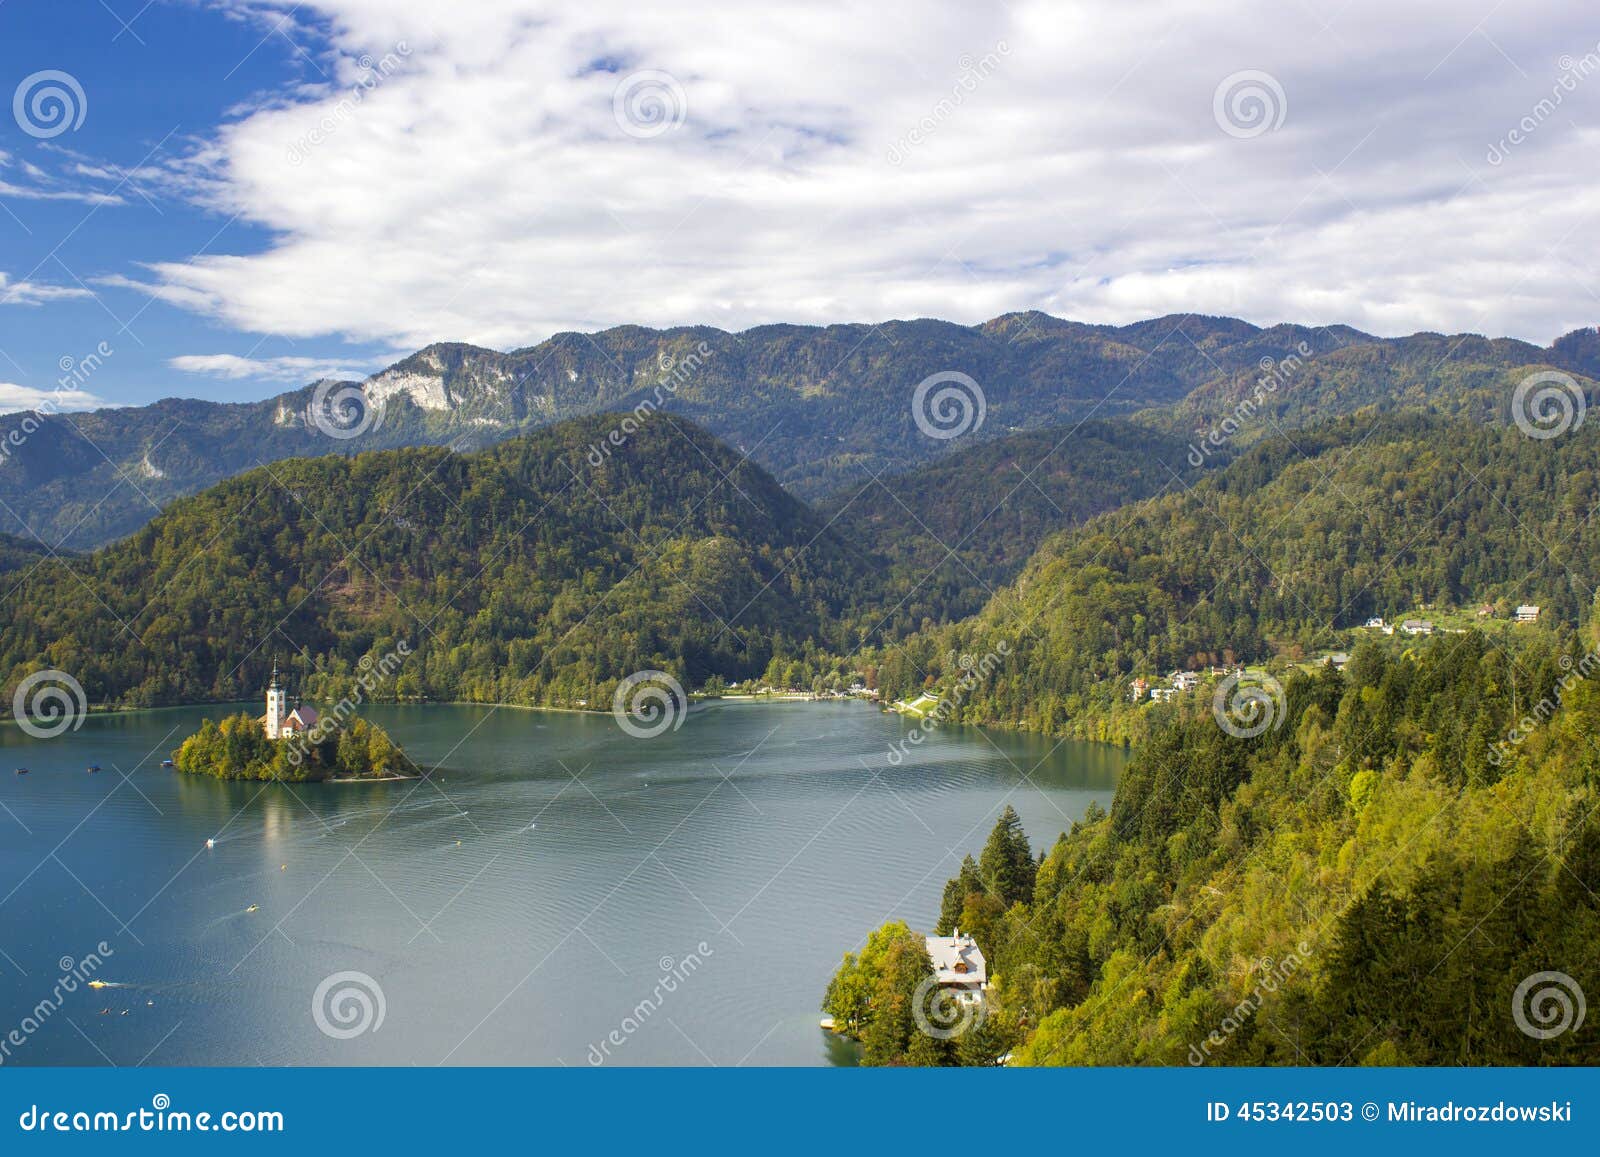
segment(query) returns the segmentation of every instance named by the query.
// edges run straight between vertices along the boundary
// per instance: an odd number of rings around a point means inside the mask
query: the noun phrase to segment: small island
[[[225,779],[330,782],[408,779],[420,775],[419,769],[380,726],[343,710],[321,715],[315,709],[299,705],[286,710],[287,698],[275,665],[267,693],[267,713],[259,718],[242,711],[218,722],[209,719],[174,752],[173,763],[178,771]]]

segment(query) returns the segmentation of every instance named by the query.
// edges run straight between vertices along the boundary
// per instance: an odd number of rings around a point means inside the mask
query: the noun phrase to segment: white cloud
[[[28,281],[13,281],[4,273],[0,271],[0,305],[37,305],[58,300],[88,298],[94,296],[87,290],[77,287],[54,285]]]
[[[260,254],[210,254],[154,267],[156,296],[255,332],[420,344],[444,338],[515,347],[562,329],[616,324],[819,322],[924,315],[972,321],[1024,307],[1105,322],[1188,309],[1271,321],[1345,322],[1375,331],[1486,330],[1545,340],[1600,314],[1600,189],[1590,180],[1600,102],[1600,50],[1592,17],[1567,1],[1355,0],[1335,11],[1277,0],[1156,0],[1139,6],[1046,0],[990,6],[947,0],[822,7],[810,2],[650,6],[607,0],[573,4],[456,0],[445,19],[424,0],[321,0],[298,7],[296,22],[322,17],[337,80],[243,112],[173,174],[209,205],[264,227],[275,240]],[[612,103],[620,78],[642,68],[670,72],[687,103],[682,125],[645,139],[619,128]],[[1281,128],[1245,140],[1213,119],[1219,82],[1247,69],[1270,73],[1288,101]],[[1534,127],[1496,163],[1489,157],[1527,117]],[[361,56],[401,66],[376,82]],[[253,16],[290,6],[250,2]],[[1560,78],[1594,64],[1568,90]]]
[[[226,354],[184,355],[169,359],[170,366],[185,372],[230,380],[251,379],[305,383],[325,378],[348,379],[363,379],[379,362],[352,363],[293,356],[255,358]]]
[[[0,381],[0,414],[22,411],[42,410],[46,412],[77,411],[99,408],[108,404],[105,400],[85,391],[61,389],[45,390]]]

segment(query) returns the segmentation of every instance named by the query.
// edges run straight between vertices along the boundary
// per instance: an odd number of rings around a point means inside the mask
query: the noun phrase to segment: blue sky
[[[1600,317],[1600,198],[1591,181],[1600,117],[1600,30],[1577,6],[1552,0],[1422,0],[1406,5],[1354,0],[1335,11],[1295,0],[1004,3],[685,3],[660,12],[631,3],[381,0],[0,0],[0,93],[24,99],[0,111],[0,409],[54,390],[63,361],[112,350],[66,403],[143,403],[163,396],[258,399],[327,374],[363,375],[432,340],[461,340],[512,349],[563,331],[616,325],[820,323],[931,315],[969,323],[1019,308],[1108,323],[1183,311],[1356,326],[1379,333],[1476,331],[1542,342]],[[71,77],[72,124],[23,124],[51,72]]]
[[[186,260],[201,251],[256,252],[267,245],[270,235],[254,224],[201,206],[130,174],[180,156],[215,129],[228,109],[304,76],[308,63],[292,44],[254,24],[195,6],[108,0],[105,4],[7,0],[0,8],[0,70],[8,96],[25,77],[49,68],[77,77],[85,95],[82,126],[42,140],[23,132],[9,114],[0,125],[0,149],[10,156],[0,181],[15,187],[0,195],[0,272],[9,278],[80,295],[36,305],[11,304],[0,310],[0,381],[51,390],[61,376],[61,358],[82,360],[104,342],[113,351],[85,388],[99,398],[136,403],[174,394],[229,400],[272,392],[259,381],[234,382],[175,372],[169,361],[198,349],[317,356],[324,351],[363,363],[377,352],[334,340],[303,342],[240,332],[134,289],[104,284],[108,276],[137,276],[146,262]]]

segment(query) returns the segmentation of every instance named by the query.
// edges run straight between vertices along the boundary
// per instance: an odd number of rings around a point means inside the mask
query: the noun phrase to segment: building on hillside
[[[1150,689],[1149,693],[1150,697],[1153,702],[1163,703],[1170,702],[1177,692],[1176,688],[1168,687],[1156,687]]]
[[[275,661],[266,696],[266,714],[258,719],[269,739],[276,740],[307,732],[316,725],[319,716],[315,709],[298,703],[292,708],[287,707],[287,691],[281,681]]]
[[[1477,610],[1477,614],[1479,618],[1488,618],[1493,616],[1494,612],[1494,605],[1485,603],[1480,605]]]
[[[1141,677],[1137,677],[1130,682],[1130,697],[1133,702],[1139,702],[1144,698],[1149,688],[1149,681]]]
[[[1364,625],[1368,629],[1372,629],[1383,630],[1387,625],[1385,621],[1382,617],[1372,617],[1367,619]]]
[[[1184,671],[1186,672],[1174,672],[1171,677],[1171,684],[1176,690],[1185,692],[1195,689],[1200,684],[1200,675],[1196,672]]]
[[[1516,623],[1533,623],[1538,621],[1540,616],[1540,607],[1536,605],[1520,605],[1516,608],[1515,619]]]
[[[950,937],[930,936],[925,937],[927,950],[933,963],[937,982],[941,988],[951,990],[962,1003],[975,1003],[980,1001],[987,984],[986,960],[971,936],[962,934],[958,927]]]
[[[1401,630],[1410,635],[1431,635],[1434,628],[1430,620],[1408,619],[1402,622]]]

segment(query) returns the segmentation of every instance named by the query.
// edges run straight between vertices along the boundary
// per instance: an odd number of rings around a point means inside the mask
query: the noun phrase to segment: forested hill
[[[53,666],[77,678],[92,703],[150,704],[256,696],[276,654],[291,665],[296,682],[345,678],[364,657],[380,657],[405,640],[412,652],[396,674],[401,694],[528,703],[607,703],[616,680],[645,668],[663,668],[693,687],[714,673],[733,679],[761,675],[775,653],[822,645],[849,651],[841,624],[874,588],[873,569],[762,469],[689,423],[660,414],[603,456],[591,450],[619,425],[615,416],[576,420],[473,454],[426,448],[286,461],[240,475],[175,505],[128,539],[81,559],[48,562],[9,575],[0,608],[0,666],[7,694],[28,671]]]
[[[1241,371],[1217,374],[1174,405],[1154,408],[1139,416],[1143,422],[1202,443],[1205,433],[1223,429],[1235,447],[1331,418],[1369,410],[1376,413],[1409,410],[1488,423],[1512,423],[1519,384],[1540,372],[1564,374],[1573,398],[1581,391],[1591,402],[1600,397],[1600,335],[1591,329],[1571,332],[1547,349],[1508,339],[1493,340],[1473,335],[1419,334],[1387,341],[1354,343],[1322,354],[1274,359]],[[1236,430],[1227,422],[1247,414]]]
[[[1130,421],[1091,421],[1012,434],[961,449],[908,472],[852,485],[819,505],[820,512],[865,553],[879,554],[888,562],[886,598],[891,611],[882,626],[894,637],[926,624],[966,617],[978,611],[1000,586],[1015,576],[1047,537],[1094,516],[1186,484],[1195,477],[1184,442]]]
[[[1600,983],[1594,944],[1600,933],[1599,685],[1586,675],[1595,636],[1536,631],[1495,644],[1476,631],[1423,639],[1400,655],[1372,642],[1358,647],[1347,669],[1293,677],[1258,737],[1227,734],[1207,709],[1161,722],[1124,771],[1110,815],[1097,808],[1058,839],[1032,832],[1048,853],[1036,862],[1013,814],[1004,817],[978,859],[968,858],[946,888],[937,927],[975,936],[992,977],[982,1017],[968,1013],[939,1036],[917,1031],[914,1009],[942,1028],[938,1006],[919,1005],[932,971],[920,936],[888,924],[843,965],[824,1006],[864,1042],[867,1063],[977,1064],[1114,1065],[1454,1065],[1597,1064],[1600,1036],[1579,1028],[1583,997]]]
[[[1010,653],[996,674],[960,696],[963,720],[1095,735],[1133,675],[1161,675],[1173,669],[1313,654],[1349,642],[1347,631],[1374,615],[1394,619],[1432,605],[1442,610],[1497,603],[1502,621],[1508,605],[1539,604],[1545,622],[1576,624],[1590,609],[1600,548],[1600,425],[1590,422],[1554,440],[1530,439],[1517,429],[1403,416],[1376,422],[1344,420],[1264,443],[1186,490],[1124,508],[1050,539],[1018,577],[971,621],[922,633],[883,655],[878,670],[885,696],[894,698],[958,677],[957,656],[986,654],[1005,640]]]

